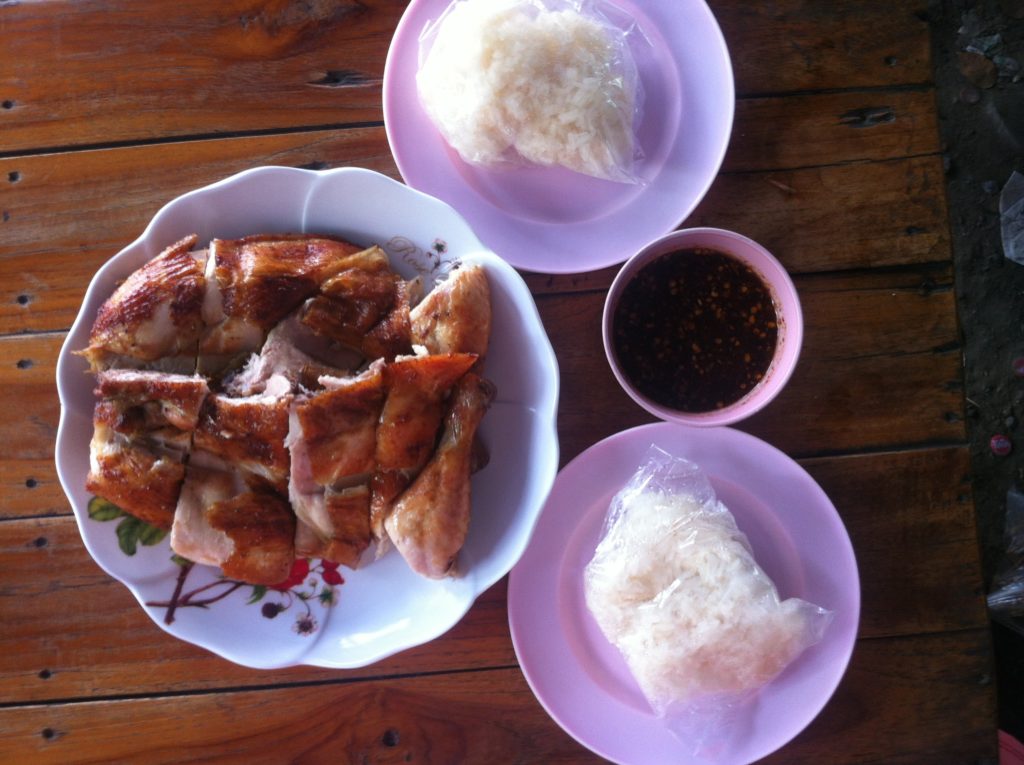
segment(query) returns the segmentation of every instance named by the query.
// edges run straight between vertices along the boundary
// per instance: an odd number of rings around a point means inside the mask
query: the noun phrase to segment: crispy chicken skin
[[[369,488],[363,484],[337,491],[328,489],[323,496],[317,498],[311,524],[299,520],[295,541],[297,554],[312,557],[318,557],[344,565],[354,569],[358,566],[361,555],[368,547],[372,538],[369,519]],[[319,530],[328,529],[328,533]]]
[[[194,447],[218,456],[233,467],[243,470],[247,476],[256,476],[255,486],[262,482],[282,493],[287,492],[290,463],[288,451],[285,444],[289,428],[289,411],[293,396],[260,395],[243,398],[231,398],[217,393],[207,398],[203,406],[194,435]]]
[[[493,385],[477,375],[488,345],[491,324],[489,283],[483,266],[458,267],[423,300],[421,279],[406,280],[395,272],[381,247],[364,248],[336,238],[305,235],[263,235],[211,242],[208,251],[193,251],[197,235],[179,241],[129,276],[100,308],[84,352],[97,382],[87,489],[155,527],[170,529],[172,549],[195,562],[221,567],[226,577],[269,586],[288,578],[296,553],[356,567],[375,537],[379,556],[390,537],[413,570],[432,579],[452,575],[470,524],[470,472],[479,464],[475,433],[494,395]]]
[[[383,403],[384,394],[383,377],[384,362],[377,361],[361,375],[351,378],[320,377],[325,390],[313,396],[297,400],[293,413],[292,426],[288,437],[290,447],[301,441],[312,480],[320,486],[329,487],[354,477],[366,477],[372,472],[374,461],[376,427]]]
[[[433,356],[418,356],[400,357],[386,367],[384,374],[387,395],[377,429],[375,457],[376,469],[372,482],[371,519],[374,534],[379,540],[384,538],[384,521],[395,499],[426,464],[434,450],[443,413],[442,401],[456,381],[466,373],[477,359],[474,354],[445,354]]]
[[[271,328],[315,294],[326,280],[344,268],[348,258],[361,252],[363,248],[343,240],[305,235],[259,235],[236,240],[213,240],[210,244],[209,286],[203,308],[203,318],[208,327],[199,349],[205,357],[224,358],[258,349]]]
[[[369,492],[367,484],[374,466],[376,430],[384,398],[384,362],[378,360],[359,376],[351,378],[320,377],[324,390],[314,395],[298,399],[292,408],[287,444],[291,454],[291,469],[288,496],[299,521],[296,542],[301,554],[317,555],[353,567],[370,541]]]
[[[82,352],[94,372],[116,366],[143,368],[163,359],[165,365],[180,370],[193,368],[196,349],[203,328],[202,311],[206,282],[204,274],[206,259],[206,251],[192,252],[198,236],[191,235],[175,243],[130,275],[100,308],[91,330],[88,347]],[[167,359],[176,359],[181,363],[173,364]]]
[[[182,460],[198,418],[199,410],[208,393],[207,381],[197,376],[172,375],[149,371],[112,370],[98,373],[96,393],[98,398],[94,411],[94,434],[90,446],[90,469],[86,484],[89,491],[114,503],[130,514],[161,528],[170,528],[174,507],[184,475]]]
[[[378,248],[372,248],[353,261],[355,265],[333,276],[322,285],[321,294],[306,303],[300,313],[301,321],[316,332],[361,352],[368,359],[384,358],[388,360],[411,351],[411,306],[421,298],[422,287],[419,278],[407,282],[391,271],[385,254]],[[376,257],[370,257],[375,249],[380,254]]]
[[[413,344],[425,346],[431,354],[450,353],[475,353],[482,359],[487,354],[491,323],[490,289],[484,269],[481,265],[470,265],[453,270],[444,282],[438,284],[411,312],[411,336]]]
[[[176,553],[196,562],[221,567],[226,576],[253,584],[271,585],[286,579],[294,559],[295,518],[284,498],[269,491],[248,491],[239,485],[237,477],[223,471],[191,464],[177,504],[171,536],[171,546]],[[196,462],[206,462],[200,457]]]
[[[286,500],[280,496],[269,492],[260,491],[244,493],[212,505],[206,512],[210,527],[227,535],[235,545],[231,555],[219,564],[226,576],[254,584],[272,585],[285,580],[290,572],[294,558],[295,518]]]
[[[90,468],[86,481],[86,489],[93,494],[108,500],[132,515],[159,528],[167,529],[171,527],[178,495],[184,476],[184,467],[178,454],[160,454],[158,448],[116,433],[111,420],[120,416],[118,409],[107,402],[98,402],[94,418],[94,432],[90,447]]]
[[[494,395],[494,385],[473,373],[467,373],[456,385],[452,392],[445,417],[444,432],[436,452],[421,473],[395,503],[384,524],[388,535],[413,570],[428,578],[440,578],[454,574],[457,555],[465,541],[470,519],[470,465],[473,440],[478,426]]]
[[[122,414],[137,408],[142,428],[157,428],[169,426],[185,431],[192,431],[197,424],[200,409],[209,392],[207,381],[202,376],[169,374],[150,371],[122,370],[109,370],[97,374],[96,397],[116,404]]]
[[[360,346],[361,352],[368,358],[383,358],[390,361],[399,355],[411,353],[412,349],[411,304],[419,299],[422,288],[420,280],[404,281],[400,279],[397,283],[393,302],[389,310],[376,325],[367,332]]]

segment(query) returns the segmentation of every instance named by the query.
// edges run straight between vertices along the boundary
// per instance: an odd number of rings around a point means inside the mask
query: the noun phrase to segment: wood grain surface
[[[263,690],[0,709],[7,756],[45,763],[104,761],[274,763],[287,751],[291,762],[398,763],[586,763],[602,761],[568,738],[540,708],[517,667],[349,683],[345,681]],[[990,708],[977,688],[989,687],[987,637],[980,629],[938,635],[861,641],[832,703],[794,742],[764,762],[790,763],[959,762],[991,747]],[[949,726],[950,717],[965,721],[962,726]]]
[[[180,194],[252,166],[365,167],[399,178],[382,123],[381,93],[387,47],[406,3],[399,0],[45,1],[0,1],[0,529],[0,762],[31,762],[589,763],[601,761],[561,730],[534,698],[517,663],[507,624],[505,579],[487,591],[449,634],[368,667],[345,672],[304,666],[265,672],[232,665],[159,629],[86,552],[52,464],[59,410],[54,379],[57,357],[94,271],[140,234],[159,207]],[[795,276],[807,328],[801,362],[781,397],[740,426],[799,459],[832,499],[850,534],[859,562],[863,600],[859,637],[850,668],[829,704],[807,730],[765,763],[978,763],[994,761],[996,746],[990,648],[982,593],[965,434],[961,347],[956,319],[944,175],[932,78],[926,2],[779,0],[767,3],[710,0],[732,54],[738,96],[735,125],[722,173],[686,223],[737,230],[765,244]],[[618,268],[583,274],[525,274],[558,357],[562,384],[558,425],[563,464],[603,437],[652,420],[619,389],[606,363],[599,333],[605,293]]]

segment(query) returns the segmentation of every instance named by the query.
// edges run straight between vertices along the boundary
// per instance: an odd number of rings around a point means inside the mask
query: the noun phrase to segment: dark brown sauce
[[[778,336],[778,318],[771,292],[761,278],[746,264],[720,251],[698,248],[671,252],[642,267],[624,289],[612,317],[613,351],[624,374],[644,396],[664,406],[688,413],[718,410],[743,398],[763,379],[774,355]]]

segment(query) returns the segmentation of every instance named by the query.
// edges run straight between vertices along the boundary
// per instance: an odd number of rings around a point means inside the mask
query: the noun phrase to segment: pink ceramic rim
[[[634,169],[647,183],[637,186],[590,179],[563,169],[475,168],[462,161],[448,146],[420,106],[415,82],[421,31],[444,11],[452,0],[411,0],[397,27],[385,64],[383,87],[383,109],[386,134],[399,171],[406,184],[450,204],[464,217],[484,244],[516,268],[541,273],[581,273],[621,263],[642,244],[677,227],[690,215],[715,179],[728,146],[733,123],[735,95],[731,61],[724,37],[706,0],[617,0],[612,4],[635,19],[651,45],[637,58],[647,96],[639,131],[645,156]]]
[[[744,432],[728,428],[697,428],[659,421],[616,433],[585,450],[561,469],[526,552],[509,574],[508,615],[512,640],[520,666],[534,694],[551,717],[583,746],[620,765],[652,765],[669,762],[681,765],[746,765],[767,755],[789,742],[818,715],[838,686],[847,669],[858,632],[861,597],[856,557],[842,519],[824,491],[798,463],[775,447]],[[595,549],[610,499],[630,477],[651,444],[701,465],[751,541],[757,561],[775,581],[783,598],[800,597],[835,613],[822,641],[800,656],[786,671],[759,692],[757,702],[745,707],[727,749],[699,758],[688,743],[676,737],[635,695],[640,693],[616,649],[604,638],[585,605],[582,589],[583,570]],[[729,487],[742,487],[747,493],[728,498]]]
[[[679,230],[651,242],[628,260],[617,274],[606,297],[602,320],[602,335],[605,353],[614,376],[625,391],[637,404],[659,419],[694,426],[718,426],[731,424],[751,416],[771,402],[786,385],[796,367],[803,341],[803,318],[798,293],[787,271],[771,253],[752,239],[728,230],[704,227]],[[776,353],[762,382],[740,400],[724,408],[710,412],[694,413],[681,412],[661,405],[640,393],[620,369],[611,343],[611,327],[614,309],[625,286],[641,268],[656,258],[682,247],[704,247],[721,250],[743,261],[759,274],[772,291],[779,317],[779,339]]]

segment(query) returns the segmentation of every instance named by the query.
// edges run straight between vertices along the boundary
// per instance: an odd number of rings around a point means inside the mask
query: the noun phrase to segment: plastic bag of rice
[[[639,84],[635,63],[624,32],[586,5],[558,0],[454,0],[439,20],[421,35],[421,63],[416,77],[422,107],[447,141],[466,162],[485,166],[517,159],[544,166],[559,165],[595,177],[624,182],[638,182],[632,168],[637,151],[633,124],[639,107]]]
[[[606,637],[620,650],[646,698],[658,715],[710,711],[715,714],[737,704],[770,681],[809,646],[819,641],[831,619],[831,613],[799,599],[780,600],[775,585],[754,560],[748,541],[725,506],[717,498],[708,478],[696,465],[652,446],[643,464],[612,501],[603,536],[584,574],[584,591],[588,607]]]

